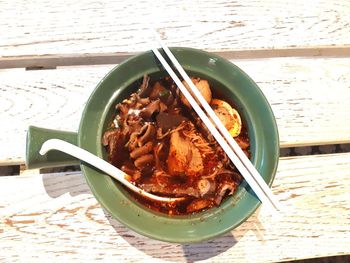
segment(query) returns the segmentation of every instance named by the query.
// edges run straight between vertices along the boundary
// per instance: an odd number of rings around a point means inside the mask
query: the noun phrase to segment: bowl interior
[[[166,241],[182,243],[197,242],[215,237],[237,226],[253,213],[258,206],[259,201],[244,181],[241,185],[235,195],[229,198],[218,207],[191,216],[167,216],[148,209],[137,202],[116,182],[108,176],[83,163],[82,168],[88,183],[98,201],[118,220],[140,234],[153,238]],[[257,85],[242,71],[236,66],[224,59],[209,53],[189,48],[171,48],[175,55],[181,64],[190,75],[197,76],[207,79],[220,97],[235,105],[245,121],[248,129],[251,144],[252,162],[268,184],[272,183],[276,170],[279,153],[278,135],[275,120],[270,107]],[[106,154],[101,144],[101,140],[103,133],[113,117],[115,104],[121,101],[137,89],[144,74],[149,74],[153,80],[163,77],[166,73],[151,52],[145,52],[126,61],[115,68],[100,82],[88,101],[83,114],[79,130],[78,141],[79,146],[106,159]]]

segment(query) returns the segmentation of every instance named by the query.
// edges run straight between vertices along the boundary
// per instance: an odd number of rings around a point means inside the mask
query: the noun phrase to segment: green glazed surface
[[[77,145],[77,133],[49,129],[41,128],[29,125],[26,138],[26,165],[28,169],[33,169],[45,167],[56,167],[70,165],[75,165],[79,164],[79,160],[69,155],[62,152],[53,150],[49,152],[42,156],[39,152],[43,143],[48,140],[54,138],[64,140],[68,142]]]
[[[92,191],[98,201],[119,221],[135,231],[148,237],[165,241],[180,243],[187,243],[198,242],[216,237],[236,227],[248,218],[261,203],[244,181],[234,196],[229,198],[218,207],[204,212],[189,216],[174,216],[170,217],[150,210],[137,203],[121,186],[108,176],[83,163],[81,168]],[[195,49],[185,48],[171,48],[174,54],[189,75],[202,77],[208,80],[215,89],[215,92],[237,107],[247,124],[251,143],[252,162],[269,185],[271,185],[275,175],[279,156],[279,140],[276,123],[271,109],[263,94],[258,87],[245,73],[232,63],[216,55]],[[78,145],[94,154],[106,159],[106,153],[101,144],[101,138],[104,131],[112,119],[115,105],[136,90],[144,74],[149,74],[153,78],[159,78],[167,74],[152,53],[149,51],[131,58],[115,68],[100,82],[88,101],[83,113],[78,134]]]

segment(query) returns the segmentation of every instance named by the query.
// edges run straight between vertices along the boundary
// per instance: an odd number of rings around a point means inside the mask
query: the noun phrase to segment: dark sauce
[[[138,202],[144,206],[155,211],[171,215],[185,215],[193,212],[188,212],[187,207],[197,198],[193,197],[189,197],[182,201],[175,203],[159,202],[145,198],[129,190],[125,187],[128,193]],[[183,175],[178,175],[165,179],[167,184],[175,189],[178,187],[195,187],[198,182],[199,178]],[[134,168],[134,164],[129,157],[130,152],[128,151],[127,147],[121,147],[117,154],[113,155],[109,155],[109,162],[120,169],[123,165]],[[166,170],[166,165],[169,149],[169,138],[160,140],[153,139],[154,148],[152,152],[154,153],[157,145],[162,142],[164,146],[158,155],[159,159],[163,165],[162,168]],[[132,181],[137,185],[141,185],[151,180],[152,180],[152,175],[155,170],[154,164],[152,164],[142,170],[142,176]],[[204,176],[211,173],[215,168],[218,161],[218,156],[207,156],[203,161],[205,168]],[[242,127],[241,132],[237,138],[249,144],[249,135],[246,123],[241,113],[239,111],[242,121]],[[160,79],[161,84],[168,88],[173,95],[176,96],[176,85],[168,78]],[[181,108],[181,115],[182,115],[192,121],[193,119],[193,113],[183,105]],[[213,98],[225,100],[221,94],[215,92],[215,87],[211,87],[213,94]],[[168,113],[175,114],[179,112],[179,105],[168,108]],[[218,184],[223,183],[219,180],[227,180],[227,178],[218,177],[216,180]],[[250,146],[244,151],[249,158],[250,156]],[[226,100],[233,108],[238,109],[231,101]],[[216,205],[213,202],[204,208],[207,209]],[[177,197],[174,195],[170,194],[166,194],[165,197]],[[156,123],[155,117],[150,120],[152,124]],[[126,137],[121,143],[125,144],[129,137]],[[115,128],[112,121],[108,128]],[[231,167],[237,172],[237,169],[232,165]],[[232,180],[237,180],[237,178],[232,178]],[[153,80],[150,85],[154,84]],[[160,196],[163,194],[156,194]]]

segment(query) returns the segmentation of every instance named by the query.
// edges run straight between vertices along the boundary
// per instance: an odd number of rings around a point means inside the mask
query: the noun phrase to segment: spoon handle
[[[62,140],[56,139],[50,139],[44,142],[40,150],[40,155],[45,155],[48,151],[53,150],[57,150],[66,153],[79,159],[93,166],[106,173],[112,177],[117,180],[131,190],[141,195],[150,199],[159,201],[168,202],[172,202],[181,200],[184,198],[170,198],[157,196],[149,193],[131,183],[125,179],[126,174],[122,171],[116,167],[95,155],[81,148],[69,143]]]

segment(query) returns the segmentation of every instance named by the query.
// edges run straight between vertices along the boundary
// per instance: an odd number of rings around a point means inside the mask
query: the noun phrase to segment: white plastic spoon
[[[53,150],[57,150],[66,153],[83,161],[84,161],[106,173],[117,180],[131,190],[138,194],[150,199],[158,201],[168,202],[172,202],[184,200],[184,197],[175,198],[163,197],[158,196],[147,192],[131,183],[125,178],[127,175],[122,171],[111,164],[87,151],[74,145],[59,139],[51,139],[44,142],[40,150],[40,155],[45,155],[48,151]]]

